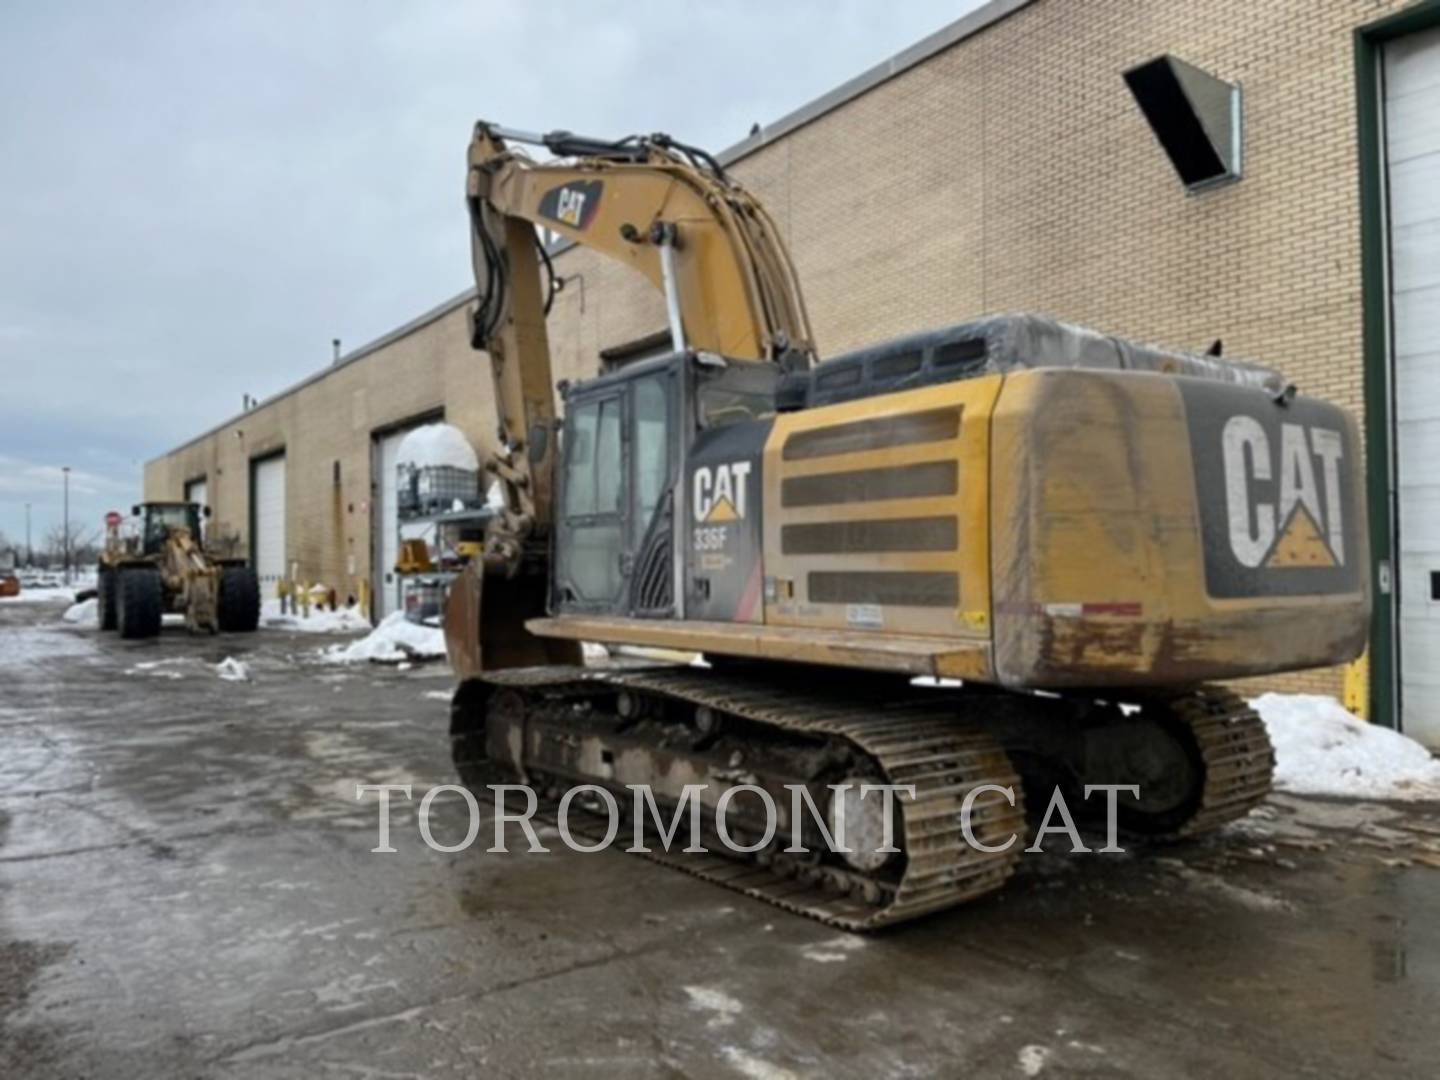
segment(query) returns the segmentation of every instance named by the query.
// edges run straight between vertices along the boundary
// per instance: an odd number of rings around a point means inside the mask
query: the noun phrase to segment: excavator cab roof
[[[783,375],[777,365],[768,362],[722,358],[713,354],[685,350],[642,359],[574,384],[566,383],[562,389],[566,398],[586,397],[658,372],[671,371],[690,376],[683,381],[688,388],[686,400],[693,400],[693,418],[696,429],[704,429],[725,426],[732,423],[770,417],[777,411],[777,391]]]

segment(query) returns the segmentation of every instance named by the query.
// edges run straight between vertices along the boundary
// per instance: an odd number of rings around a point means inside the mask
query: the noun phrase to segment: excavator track
[[[1272,788],[1275,752],[1262,719],[1237,693],[1218,687],[1206,686],[1168,700],[1169,714],[1190,733],[1205,781],[1198,804],[1186,820],[1158,835],[1163,838],[1187,838],[1210,832],[1247,815],[1264,800]]]
[[[797,868],[781,860],[651,849],[650,859],[796,913],[851,931],[873,930],[952,907],[998,890],[1014,872],[1026,829],[1020,779],[997,741],[977,727],[957,720],[953,703],[937,698],[896,701],[846,685],[842,690],[797,686],[793,682],[680,668],[618,669],[546,667],[497,671],[484,677],[491,685],[521,692],[530,699],[598,697],[629,689],[712,709],[792,735],[846,740],[884,783],[915,785],[915,798],[898,798],[894,842],[902,853],[900,871],[841,893],[833,875],[813,867]],[[1014,791],[1014,806],[998,792],[986,792],[975,800],[971,816],[972,832],[989,847],[1017,838],[1005,852],[986,852],[968,844],[960,824],[965,795],[982,785],[996,785]],[[484,770],[475,766],[473,729],[458,736],[456,759],[466,784],[484,783]]]
[[[1220,686],[1203,685],[1176,692],[1137,694],[1132,707],[1123,708],[1115,701],[1088,701],[1081,697],[1043,699],[984,691],[989,703],[968,706],[983,718],[983,727],[1004,747],[1023,775],[1034,810],[1048,805],[1052,786],[1059,786],[1077,817],[1092,828],[1106,827],[1104,803],[1084,797],[1089,785],[1133,785],[1139,793],[1120,793],[1116,803],[1120,834],[1148,841],[1176,841],[1203,835],[1245,816],[1266,798],[1271,789],[1275,755],[1262,719],[1240,696]]]
[[[744,719],[782,735],[843,739],[870,762],[874,777],[890,784],[915,784],[916,798],[899,800],[895,842],[904,855],[901,871],[864,889],[838,890],[833,874],[769,857],[667,850],[653,845],[646,858],[845,930],[866,931],[896,924],[979,898],[1002,887],[1014,871],[1027,837],[1022,781],[1005,749],[1008,725],[981,699],[933,691],[911,697],[864,690],[864,684],[844,680],[836,687],[816,687],[754,673],[734,675],[685,667],[599,668],[548,666],[502,670],[484,675],[489,686],[519,692],[531,710],[542,702],[595,703],[629,689]],[[1265,799],[1271,788],[1275,755],[1262,720],[1241,697],[1221,687],[1203,686],[1185,693],[1147,699],[1141,711],[1147,722],[1168,731],[1187,760],[1196,788],[1158,814],[1122,810],[1122,831],[1151,840],[1179,840],[1207,833],[1245,816]],[[517,778],[484,756],[484,710],[456,699],[455,758],[462,779],[472,788]],[[985,852],[968,844],[959,824],[965,794],[986,783],[1015,791],[1014,806],[997,794],[973,807],[972,830],[987,846],[1018,838],[1004,853]],[[569,826],[575,834],[598,840],[605,832],[593,817],[572,814]],[[524,775],[540,788],[565,781],[529,770]],[[539,815],[554,822],[558,801],[541,797]],[[1077,778],[1092,783],[1126,782],[1124,777],[1099,775]],[[1055,714],[1046,723],[1064,724],[1064,717]]]

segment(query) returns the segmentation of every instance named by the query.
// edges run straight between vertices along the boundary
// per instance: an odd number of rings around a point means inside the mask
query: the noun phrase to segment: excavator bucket
[[[545,616],[547,583],[543,576],[521,573],[510,579],[498,575],[485,577],[475,565],[455,579],[451,586],[444,611],[444,627],[448,659],[461,683],[480,677],[483,672],[548,664],[580,664],[581,654],[579,642],[537,637],[525,629],[526,620]]]

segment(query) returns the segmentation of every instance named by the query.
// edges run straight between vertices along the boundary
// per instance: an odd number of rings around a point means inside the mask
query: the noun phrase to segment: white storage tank
[[[397,450],[397,485],[399,517],[404,518],[443,513],[470,508],[483,504],[479,480],[479,460],[473,447],[459,428],[443,423],[434,423],[415,428],[404,437]]]

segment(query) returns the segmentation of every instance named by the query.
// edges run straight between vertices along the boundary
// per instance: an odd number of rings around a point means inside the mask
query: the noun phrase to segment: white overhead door
[[[374,610],[377,621],[400,608],[399,583],[394,571],[398,555],[397,451],[409,429],[378,437],[375,442],[376,489],[378,493],[372,517],[373,526],[376,531],[375,601]]]
[[[276,584],[287,576],[286,555],[286,484],[285,457],[280,455],[252,463],[253,533],[252,545],[256,571],[261,584],[262,599],[274,596]]]
[[[1440,747],[1440,466],[1440,312],[1440,33],[1439,29],[1403,38],[1386,46],[1384,69],[1385,80],[1386,156],[1389,196],[1393,372],[1397,501],[1397,582],[1399,605],[1400,718],[1403,731],[1432,747]]]

